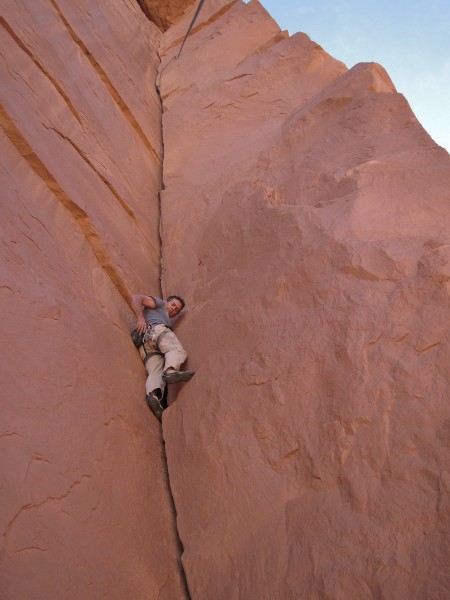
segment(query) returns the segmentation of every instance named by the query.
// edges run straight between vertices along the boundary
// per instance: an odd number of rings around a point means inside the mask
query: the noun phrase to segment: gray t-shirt
[[[155,300],[156,306],[154,309],[147,307],[144,308],[144,317],[148,325],[152,325],[163,324],[170,327],[170,319],[163,300],[159,298],[151,296]]]

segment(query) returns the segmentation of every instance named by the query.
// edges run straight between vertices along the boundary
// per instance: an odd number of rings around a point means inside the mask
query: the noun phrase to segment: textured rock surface
[[[142,9],[149,19],[154,23],[163,31],[167,30],[185,11],[187,7],[193,4],[196,0],[137,0]]]
[[[450,271],[450,157],[429,138],[381,66],[362,63],[348,70],[302,34],[286,39],[258,2],[210,3],[178,61],[172,60],[192,10],[162,37],[161,93],[164,99],[165,181],[162,231],[166,289],[185,293],[191,309],[179,329],[198,375],[181,390],[163,419],[170,471],[184,553],[183,559],[193,599],[261,598],[358,600],[373,598],[419,599],[449,597],[450,380],[449,313]]]
[[[159,289],[159,215],[157,195],[160,176],[160,105],[154,85],[160,34],[133,1],[104,2],[57,0],[45,3],[18,1],[2,3],[0,23],[1,48],[0,67],[0,175],[2,190],[0,305],[2,315],[1,412],[0,453],[2,457],[1,511],[2,557],[0,572],[0,596],[5,599],[125,599],[184,598],[184,590],[178,568],[178,548],[161,447],[159,425],[146,408],[143,395],[143,366],[128,337],[133,318],[127,304],[130,292]]]
[[[163,196],[164,288],[187,296],[189,311],[178,325],[197,377],[177,391],[176,402],[164,415],[164,431],[192,599],[416,599],[449,597],[450,427],[449,401],[450,159],[426,134],[380,65],[360,64],[349,70],[302,34],[288,38],[257,2],[213,0],[207,2],[179,60],[173,60],[195,9],[195,5],[161,37],[161,92],[164,99],[165,185]],[[160,263],[157,191],[160,177],[160,107],[154,87],[160,34],[133,1],[52,0],[46,4],[15,0],[1,6],[0,90],[2,215],[0,306],[2,311],[1,410],[0,452],[2,456],[0,597],[4,598],[176,599],[185,597],[158,426],[143,402],[143,368],[128,336],[133,319],[127,304],[131,291],[158,291]],[[190,3],[150,3],[170,24]]]

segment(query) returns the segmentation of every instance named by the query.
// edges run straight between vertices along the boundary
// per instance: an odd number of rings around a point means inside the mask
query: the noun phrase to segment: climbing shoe
[[[196,372],[190,371],[170,371],[163,374],[163,378],[168,384],[181,382],[185,382],[191,379]]]
[[[161,421],[164,409],[160,401],[156,396],[152,394],[147,394],[146,399],[147,404],[152,411],[156,418],[160,421]]]

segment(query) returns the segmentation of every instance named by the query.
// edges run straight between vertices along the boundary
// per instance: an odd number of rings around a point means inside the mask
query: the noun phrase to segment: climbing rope
[[[200,0],[197,8],[192,20],[184,37],[179,51],[177,55],[173,56],[171,60],[163,67],[159,73],[156,85],[159,91],[160,86],[161,76],[163,72],[169,65],[173,60],[177,60],[181,54],[185,43],[195,23],[203,5],[206,0]]]
[[[185,43],[198,16],[205,1],[206,0],[200,0],[199,4],[187,31],[184,38],[177,56],[176,58],[178,59],[181,53]]]

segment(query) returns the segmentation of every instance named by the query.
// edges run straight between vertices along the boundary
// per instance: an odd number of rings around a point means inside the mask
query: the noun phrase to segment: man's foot
[[[148,394],[146,397],[146,401],[149,407],[152,411],[156,418],[160,421],[161,421],[164,409],[158,397],[152,394]]]
[[[185,382],[191,379],[196,372],[190,371],[179,371],[169,370],[163,374],[163,378],[168,384],[181,382]]]

